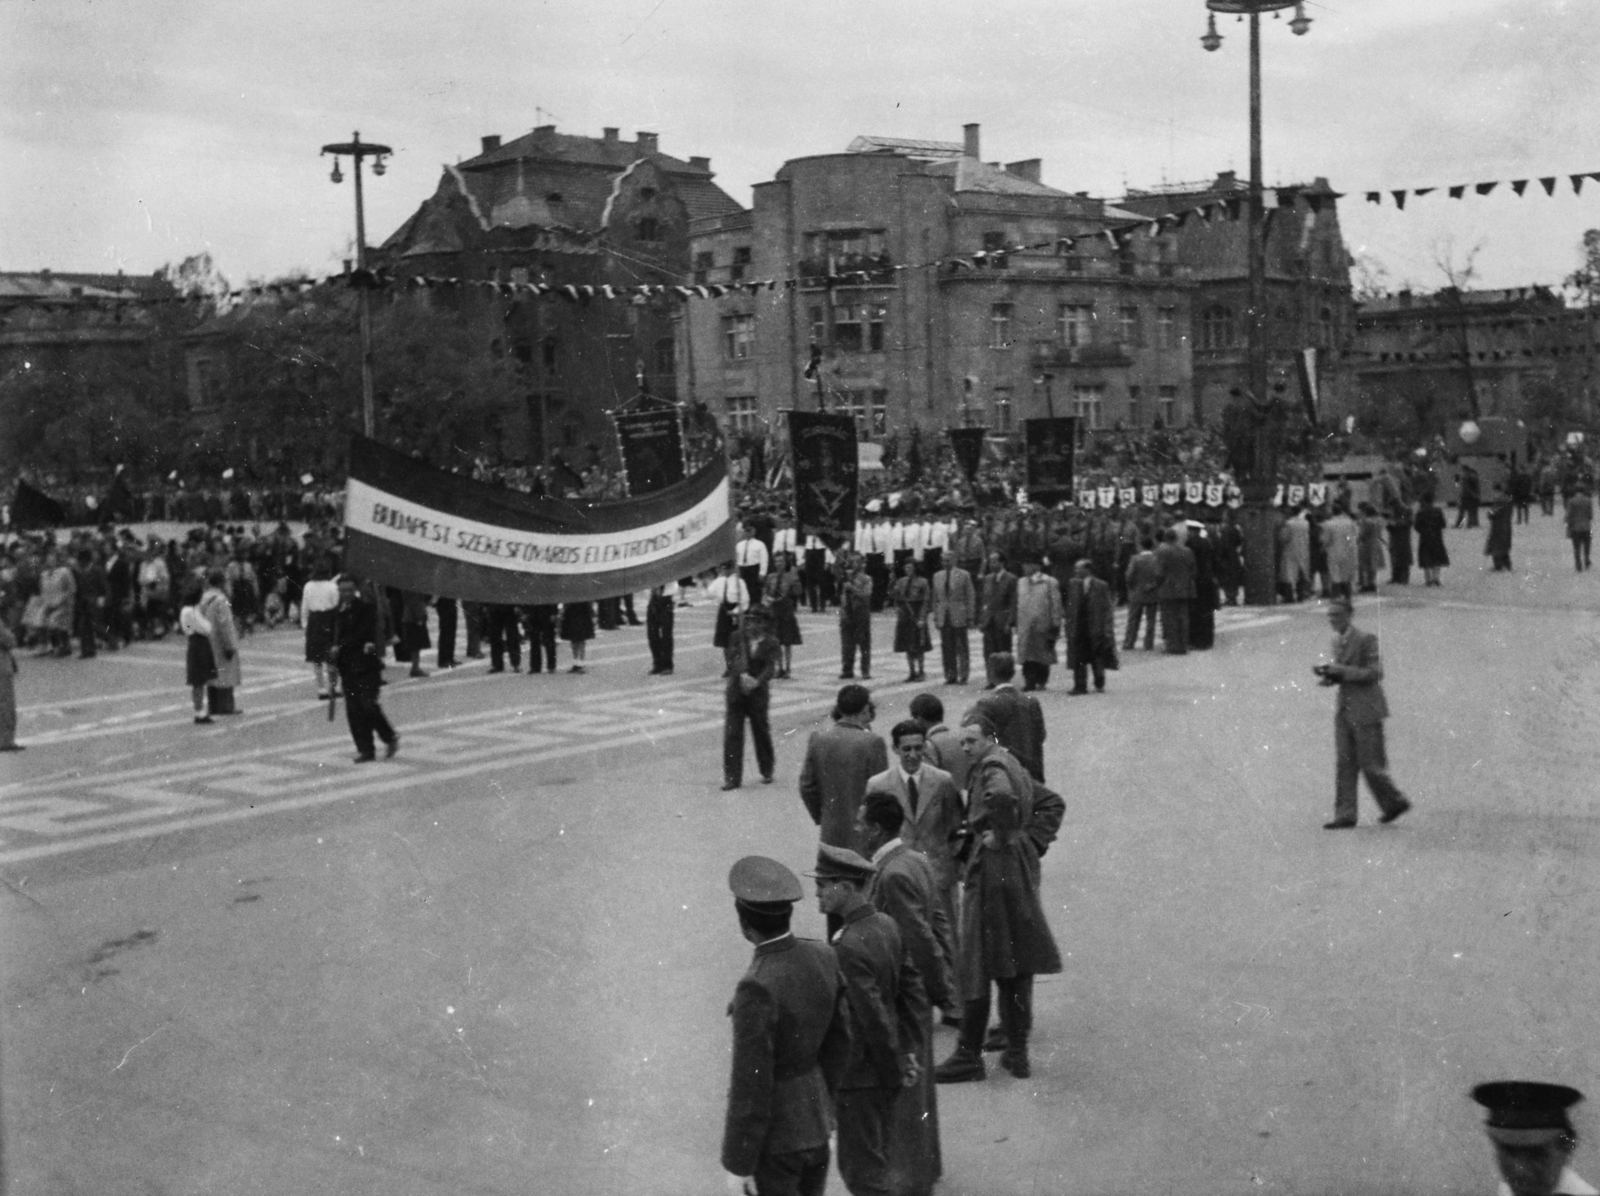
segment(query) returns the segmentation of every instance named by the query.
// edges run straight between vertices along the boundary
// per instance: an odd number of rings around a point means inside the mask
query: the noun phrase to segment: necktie
[[[907,776],[907,785],[909,804],[913,817],[917,815],[919,797],[918,792],[917,783],[914,777]]]

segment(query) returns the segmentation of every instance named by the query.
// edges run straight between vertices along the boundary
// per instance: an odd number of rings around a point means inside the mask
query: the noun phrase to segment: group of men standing
[[[1039,899],[1039,860],[1059,829],[1065,806],[1042,782],[1042,714],[1010,681],[1015,665],[1003,654],[989,669],[1007,675],[952,732],[937,696],[920,693],[890,735],[893,752],[872,729],[877,710],[866,687],[847,683],[838,693],[830,725],[809,737],[799,794],[820,835],[813,878],[819,909],[827,918],[828,944],[795,938],[789,926],[793,905],[804,897],[799,879],[778,861],[750,856],[735,864],[729,879],[742,932],[757,950],[728,1010],[733,1021],[733,1069],[722,1157],[730,1192],[820,1193],[827,1173],[829,1132],[836,1129],[839,1171],[850,1193],[927,1194],[941,1174],[936,1083],[983,1080],[985,1051],[999,1051],[1002,1067],[1020,1079],[1029,1077],[1033,975],[1062,969]],[[933,1063],[934,1009],[960,1030],[958,1046],[942,1064]],[[1002,745],[998,723],[1014,738],[1029,762]],[[999,991],[999,1027],[989,1028],[992,989]]]

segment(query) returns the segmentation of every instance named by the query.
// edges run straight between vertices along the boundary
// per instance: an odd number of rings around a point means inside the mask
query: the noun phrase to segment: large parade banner
[[[954,455],[965,473],[969,484],[974,481],[979,467],[986,433],[986,429],[980,427],[948,428],[948,434]]]
[[[685,475],[682,429],[679,414],[675,406],[665,404],[657,408],[623,412],[614,416],[628,492],[635,498],[658,491],[683,480]]]
[[[788,414],[794,478],[796,528],[801,537],[816,535],[833,546],[853,536],[856,522],[859,469],[856,426],[852,415],[792,410]]]
[[[11,506],[10,517],[12,525],[19,530],[32,530],[59,527],[66,523],[66,513],[62,504],[23,480],[19,479]]]
[[[1074,496],[1074,464],[1076,417],[1055,417],[1024,420],[1027,487],[1029,500],[1047,505]]]
[[[720,453],[692,477],[642,498],[593,504],[537,497],[448,474],[359,436],[352,443],[346,498],[346,568],[381,583],[421,593],[489,603],[524,604],[592,600],[637,591],[713,568],[734,555],[735,532],[725,460]]]

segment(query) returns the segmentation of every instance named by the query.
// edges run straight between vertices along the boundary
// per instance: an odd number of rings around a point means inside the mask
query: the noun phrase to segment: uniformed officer
[[[918,1025],[925,1017],[928,1003],[920,978],[904,949],[895,919],[876,910],[864,893],[875,872],[873,865],[853,850],[822,843],[814,873],[820,910],[841,922],[832,939],[849,996],[852,1038],[851,1056],[837,1095],[838,1164],[841,1177],[852,1196],[889,1196],[894,1189],[890,1168],[892,1114],[901,1090],[920,1081]]]
[[[1472,1098],[1490,1111],[1484,1127],[1493,1145],[1502,1179],[1498,1189],[1501,1196],[1596,1196],[1597,1189],[1586,1182],[1568,1165],[1578,1138],[1566,1110],[1581,1101],[1584,1095],[1570,1087],[1539,1082],[1503,1081],[1482,1084],[1473,1089]]]
[[[821,1196],[826,1182],[834,1100],[850,1054],[848,998],[836,955],[825,943],[796,938],[789,929],[793,905],[803,895],[799,879],[779,861],[751,855],[734,863],[728,881],[743,936],[755,946],[754,959],[738,984],[728,1011],[733,1027],[732,1071],[721,1157],[729,1193],[768,1196]]]

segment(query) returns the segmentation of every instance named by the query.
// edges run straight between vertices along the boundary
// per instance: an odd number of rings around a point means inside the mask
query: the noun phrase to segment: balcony
[[[832,280],[834,285],[882,285],[894,282],[893,262],[887,252],[872,255],[858,254],[845,254],[834,258]],[[829,277],[829,262],[818,259],[802,259],[797,264],[797,272],[804,287],[820,287],[825,285]]]
[[[1118,342],[1098,343],[1068,347],[1053,341],[1036,341],[1030,356],[1030,365],[1034,368],[1060,368],[1064,367],[1111,368],[1132,366],[1133,362],[1128,346]]]

